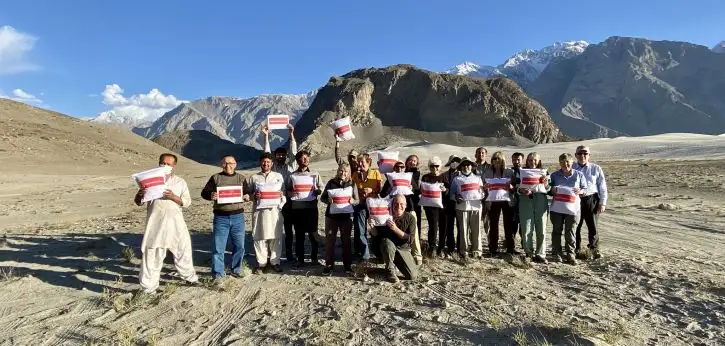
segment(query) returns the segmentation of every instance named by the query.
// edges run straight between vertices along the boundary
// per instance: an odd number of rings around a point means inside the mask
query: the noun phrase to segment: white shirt
[[[172,200],[164,199],[157,199],[152,201],[147,202],[147,214],[145,234],[142,243],[142,250],[148,248],[161,248],[176,249],[182,246],[182,235],[188,237],[188,229],[182,214],[182,207]],[[167,189],[170,190],[182,200],[183,208],[188,208],[191,203],[191,199],[188,187],[185,180],[173,174],[166,182]]]
[[[582,166],[577,162],[572,165],[572,168],[583,173],[587,186],[584,195],[589,196],[598,193],[601,205],[606,205],[608,196],[605,176],[600,166],[590,162]]]

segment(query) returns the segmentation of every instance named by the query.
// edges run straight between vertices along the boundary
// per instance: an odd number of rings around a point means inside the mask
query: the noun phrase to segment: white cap
[[[442,165],[442,161],[441,160],[438,156],[433,156],[429,161],[428,165],[431,166],[440,166]]]

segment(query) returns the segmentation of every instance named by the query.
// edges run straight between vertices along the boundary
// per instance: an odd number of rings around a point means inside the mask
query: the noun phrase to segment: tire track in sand
[[[189,345],[219,345],[224,338],[236,327],[236,323],[249,312],[257,307],[252,303],[260,296],[261,288],[252,289],[252,287],[243,287],[235,297],[230,301],[232,302],[230,311],[224,312],[220,314],[221,318],[209,327]]]

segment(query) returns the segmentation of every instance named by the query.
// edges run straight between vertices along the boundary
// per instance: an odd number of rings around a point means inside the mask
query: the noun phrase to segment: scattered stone
[[[661,210],[672,211],[679,209],[680,208],[676,205],[667,203],[660,203],[657,208]]]
[[[541,294],[537,295],[537,299],[538,298],[542,300],[547,300],[547,298],[544,294]]]
[[[688,323],[685,329],[689,332],[693,332],[702,330],[698,322],[695,321]]]

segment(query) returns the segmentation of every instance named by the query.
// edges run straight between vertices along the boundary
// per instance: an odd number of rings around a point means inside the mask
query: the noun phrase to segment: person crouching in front
[[[389,281],[394,283],[399,281],[395,268],[399,270],[407,280],[415,280],[418,276],[418,270],[411,252],[411,245],[414,240],[414,236],[417,232],[416,219],[410,212],[406,212],[406,199],[404,195],[398,194],[393,197],[391,203],[391,208],[392,220],[388,220],[386,226],[373,227],[374,221],[371,217],[368,221],[368,225],[372,227],[371,233],[379,239],[381,255],[387,271]]]

